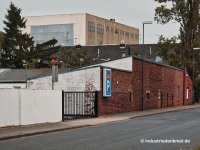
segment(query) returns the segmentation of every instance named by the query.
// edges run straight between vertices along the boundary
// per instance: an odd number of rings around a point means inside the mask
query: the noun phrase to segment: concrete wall
[[[96,23],[95,24],[95,32],[91,31],[88,31],[88,26],[86,26],[86,44],[89,45],[109,44],[119,44],[123,42],[126,44],[139,44],[139,29],[129,26],[113,21],[103,18],[99,17],[89,14],[87,14],[86,17],[86,24],[88,21]],[[98,24],[100,24],[104,26],[104,31],[103,33],[99,33],[97,32],[97,28]],[[126,32],[130,33],[129,34],[127,37]],[[107,26],[109,29],[106,30]],[[133,34],[133,36],[130,35]],[[112,31],[111,29],[112,27]],[[118,33],[117,31],[118,29]]]
[[[1,83],[0,85],[0,89],[9,89],[20,88],[24,89],[22,88],[26,88],[26,83]]]
[[[58,122],[62,120],[62,91],[54,90],[53,91],[47,90],[21,90],[1,89],[0,92],[0,127],[13,126],[23,125],[27,125],[41,123],[54,122]]]
[[[24,18],[27,19],[26,25],[26,29],[23,31],[30,34],[30,27],[35,25],[47,25],[64,24],[70,24],[70,23],[74,24],[74,38],[78,38],[76,40],[76,44],[86,45],[86,41],[85,37],[86,33],[86,14],[84,13],[76,13],[72,14],[66,14],[54,15],[36,16],[28,16]]]
[[[68,91],[99,91],[100,89],[100,67],[96,67],[94,68],[90,68],[82,70],[75,71],[62,74],[59,74],[58,81],[59,82],[55,82],[55,88],[53,89]],[[31,80],[28,83],[28,88],[31,89],[52,89],[52,77],[50,76],[47,77],[39,78]]]
[[[132,57],[125,57],[127,58],[116,59],[118,60],[113,60],[108,62],[100,63],[95,65],[91,65],[91,66],[95,66],[99,65],[98,66],[100,65],[104,67],[114,68],[115,69],[128,71],[132,71]]]
[[[126,58],[115,60],[112,61],[99,64],[100,65],[113,68],[118,69],[130,71],[132,71],[132,57],[128,57]]]
[[[70,23],[74,24],[74,38],[77,38],[76,43],[76,44],[87,45],[111,44],[119,44],[123,42],[127,44],[139,44],[139,29],[129,26],[113,21],[92,15],[84,13],[74,13],[70,14],[49,15],[39,16],[28,16],[24,18],[27,20],[26,25],[26,29],[23,31],[30,34],[30,26],[43,25],[67,24],[71,24]],[[88,21],[95,22],[95,32],[88,31]],[[104,33],[98,33],[97,30],[97,25],[100,24],[104,26]],[[109,26],[109,31],[105,31],[107,26]],[[116,29],[119,29],[118,34],[116,31],[115,33]],[[126,32],[130,33],[127,37]],[[113,28],[113,31],[111,31],[111,28]]]

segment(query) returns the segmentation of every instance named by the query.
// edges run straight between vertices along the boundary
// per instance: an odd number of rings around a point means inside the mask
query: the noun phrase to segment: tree
[[[58,50],[60,46],[59,44],[59,46],[55,46],[57,42],[58,41],[54,38],[52,39],[47,41],[41,44],[37,44],[35,47],[35,48],[30,51],[30,56],[31,60],[29,62],[30,66],[29,67],[33,66],[34,65],[30,63],[35,63],[35,67],[38,68],[49,67],[50,62],[53,56]],[[46,60],[46,64],[45,62]]]
[[[87,54],[87,50],[77,49],[73,51],[68,50],[66,47],[62,47],[61,50],[61,57],[64,64],[64,67],[74,68],[84,66],[90,64],[90,60]]]
[[[1,63],[2,67],[11,68],[23,68],[23,63],[27,63],[29,68],[30,67],[40,67],[38,68],[45,67],[49,67],[47,66],[49,65],[44,63],[45,60],[48,61],[51,59],[50,56],[55,53],[59,46],[54,47],[57,42],[57,40],[56,39],[52,39],[41,44],[36,44],[36,46],[34,46],[33,36],[32,38],[28,33],[24,33],[21,31],[25,28],[26,20],[19,14],[21,13],[21,9],[17,8],[13,3],[11,3],[8,10],[7,9],[8,14],[6,15],[5,16],[6,20],[4,20],[4,24],[7,26],[3,29],[5,30],[4,39],[2,45],[2,52],[1,57],[2,55]]]
[[[3,21],[6,26],[4,29],[5,31],[4,37],[4,41],[2,45],[2,49],[3,53],[2,54],[2,58],[1,63],[3,67],[12,68],[23,68],[23,65],[22,60],[28,61],[29,59],[28,54],[33,47],[33,38],[29,35],[25,33],[22,33],[22,29],[26,27],[26,25],[25,27],[26,22],[22,16],[21,18],[20,12],[21,14],[21,9],[17,8],[11,1],[11,3],[7,12],[9,14],[5,15],[5,17],[6,20]]]
[[[1,50],[2,45],[4,38],[4,33],[0,31],[0,52]]]
[[[198,90],[196,86],[200,84],[199,73],[200,75],[200,52],[198,51],[193,51],[193,47],[200,47],[200,23],[199,4],[199,0],[154,0],[162,5],[158,6],[155,10],[155,19],[159,24],[163,24],[163,25],[168,23],[171,21],[175,21],[175,22],[180,24],[179,35],[171,38],[166,38],[162,36],[159,39],[159,52],[158,50],[159,55],[163,57],[165,61],[171,65],[179,67],[184,67],[188,70],[191,77],[192,77],[192,62],[193,52],[194,52],[195,59],[194,57],[195,63],[195,81],[192,82],[195,86],[196,92],[195,90],[196,96],[198,100],[200,95],[200,90]]]

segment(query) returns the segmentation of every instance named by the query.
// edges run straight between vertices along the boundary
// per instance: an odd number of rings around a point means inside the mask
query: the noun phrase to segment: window
[[[112,26],[111,28],[111,32],[115,31],[114,30]]]
[[[106,26],[106,32],[109,32],[109,26]]]
[[[93,31],[94,33],[95,29],[95,23],[93,22],[88,21],[88,31]]]
[[[100,33],[104,33],[104,26],[100,24],[98,24],[97,27],[97,32]]]
[[[120,30],[120,35],[124,36],[124,31],[122,30]]]
[[[132,39],[134,39],[134,34],[132,33],[130,34]]]
[[[178,86],[177,92],[178,96],[177,94],[177,100],[180,100],[180,86]]]
[[[150,91],[148,90],[147,89],[146,94],[147,101],[150,101]]]
[[[119,29],[115,29],[115,34],[119,34]]]
[[[43,43],[44,42],[49,40],[50,39],[54,38],[58,40],[58,43],[56,43],[56,46],[61,45],[61,44],[67,46],[73,46],[74,44],[74,24],[70,24],[72,23],[68,24],[62,24],[48,25],[30,26],[31,34],[32,37],[34,37],[34,45]]]
[[[147,99],[148,102],[150,99],[150,93],[146,93]]]
[[[129,37],[129,32],[126,32],[126,36]]]
[[[139,35],[137,34],[135,34],[135,39],[139,39]]]
[[[186,97],[187,101],[189,98],[189,88],[187,86]]]

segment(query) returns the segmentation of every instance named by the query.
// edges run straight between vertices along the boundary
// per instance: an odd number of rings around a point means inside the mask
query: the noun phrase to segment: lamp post
[[[200,47],[195,47],[197,48],[193,48],[192,55],[192,63],[193,67],[192,76],[193,85],[192,96],[192,104],[196,103],[195,102],[195,98],[194,85],[195,80],[194,79],[194,72],[195,68],[194,63],[194,50],[200,50]]]
[[[26,82],[26,90],[28,86],[27,84],[29,83],[27,83],[28,79],[27,70],[27,64],[26,60],[22,60],[23,66],[25,69]]]
[[[141,97],[141,111],[145,110],[144,109],[144,25],[147,24],[152,24],[152,21],[144,21],[142,22],[143,26],[143,39],[142,48],[143,46],[142,55],[142,82]]]

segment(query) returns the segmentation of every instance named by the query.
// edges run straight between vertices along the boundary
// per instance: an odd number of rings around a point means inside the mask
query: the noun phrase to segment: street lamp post
[[[195,102],[195,98],[194,85],[195,80],[194,79],[194,72],[195,68],[194,63],[194,50],[200,50],[200,47],[195,47],[197,48],[193,48],[192,55],[192,63],[193,67],[192,76],[193,85],[192,96],[192,101],[193,105]]]
[[[142,82],[141,97],[141,111],[145,110],[144,109],[144,25],[147,24],[152,24],[152,21],[144,21],[142,22],[143,26],[143,41],[142,46],[143,44],[142,48],[143,46],[142,55]]]

